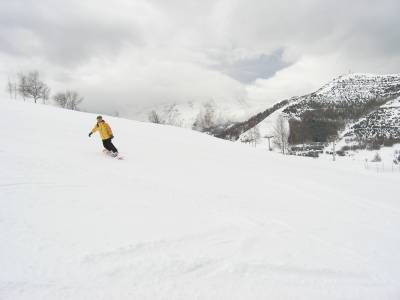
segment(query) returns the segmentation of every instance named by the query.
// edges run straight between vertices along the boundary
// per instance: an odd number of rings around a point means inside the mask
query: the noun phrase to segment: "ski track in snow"
[[[0,144],[0,300],[37,299],[308,299],[363,299],[399,299],[400,249],[399,174],[376,174],[350,164],[335,164],[322,160],[283,156],[220,140],[187,130],[106,117],[116,134],[115,144],[128,159],[120,161],[103,156],[98,136],[87,138],[86,133],[93,125],[94,115],[68,111],[46,106],[0,101],[0,127],[9,129],[4,133],[5,143]],[[21,122],[31,117],[33,122]]]

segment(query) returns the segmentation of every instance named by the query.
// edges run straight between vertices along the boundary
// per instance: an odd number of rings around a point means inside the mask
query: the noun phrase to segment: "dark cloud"
[[[267,79],[274,76],[276,72],[290,65],[290,63],[284,61],[282,56],[283,54],[283,48],[275,51],[271,54],[260,54],[253,57],[239,59],[231,63],[225,63],[218,67],[228,75],[237,80],[246,84],[250,84],[259,79]]]

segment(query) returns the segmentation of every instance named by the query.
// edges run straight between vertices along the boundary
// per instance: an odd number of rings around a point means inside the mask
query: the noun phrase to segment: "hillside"
[[[381,75],[359,74],[351,74],[336,78],[324,86],[314,93],[301,97],[297,103],[293,104],[286,108],[284,112],[293,117],[300,117],[305,111],[322,107],[327,108],[338,108],[342,109],[368,105],[375,102],[379,103],[388,101],[388,99],[392,99],[400,96],[400,75]]]
[[[0,101],[0,126],[3,130],[0,151],[0,300],[105,299],[274,299],[319,300],[356,299],[397,300],[400,296],[400,256],[398,252],[400,245],[400,211],[398,173],[375,173],[350,162],[334,163],[297,157],[286,157],[179,128],[106,117],[114,131],[116,145],[125,157],[122,162],[103,155],[98,136],[87,137],[96,115],[19,102]]]
[[[363,138],[372,139],[378,137],[378,138],[383,137],[381,138],[400,140],[400,97],[381,106],[376,110],[370,113],[364,118],[360,121],[350,127],[350,129],[346,132],[345,137]]]
[[[277,112],[286,116],[288,120],[294,120],[290,126],[292,134],[290,140],[292,144],[303,143],[305,138],[309,142],[324,142],[351,124],[357,123],[364,117],[386,103],[400,96],[400,75],[351,74],[337,77],[313,93],[280,101],[260,113],[260,103],[252,104],[242,101],[214,101],[173,103],[153,105],[145,108],[133,110],[129,115],[130,119],[164,124],[193,129],[202,132],[206,132],[222,139],[237,140],[247,136],[250,129],[258,126],[261,136],[271,135]],[[318,122],[317,127],[309,123]],[[304,131],[308,134],[303,136]]]
[[[393,138],[396,143],[400,141],[398,134],[398,125],[400,121],[396,99],[400,96],[400,75],[385,75],[351,74],[336,78],[315,92],[310,94],[285,100],[248,119],[227,128],[221,133],[216,134],[216,136],[232,140],[238,140],[247,136],[250,129],[257,127],[261,137],[272,135],[277,113],[285,116],[288,121],[290,129],[289,143],[293,145],[300,144],[325,143],[330,140],[339,138],[352,127],[347,135],[351,135],[356,130],[357,138],[373,144],[377,138],[383,137]],[[388,129],[389,125],[393,129]],[[383,127],[387,129],[377,129]]]

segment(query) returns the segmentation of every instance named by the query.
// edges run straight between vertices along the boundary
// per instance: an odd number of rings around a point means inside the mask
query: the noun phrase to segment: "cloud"
[[[69,88],[77,89],[85,96],[87,109],[111,113],[116,110],[132,111],[138,108],[162,102],[199,101],[211,99],[222,102],[244,100],[261,106],[289,97],[312,91],[333,77],[348,72],[390,73],[398,72],[400,65],[400,20],[397,15],[400,10],[400,2],[396,0],[372,0],[368,1],[322,0],[255,0],[250,2],[242,0],[115,0],[111,3],[105,0],[14,0],[0,2],[0,77],[2,81],[19,71],[38,69],[54,90]]]
[[[264,79],[272,77],[276,74],[276,72],[290,65],[290,64],[283,60],[283,49],[279,49],[268,55],[264,54],[257,54],[253,56],[234,59],[232,60],[227,60],[221,57],[219,61],[222,62],[216,68],[222,71],[222,72],[239,81],[246,84],[252,84],[256,80],[261,78]]]
[[[154,104],[204,101],[215,100],[228,102],[241,100],[246,98],[246,91],[243,85],[222,73],[205,67],[200,64],[183,61],[168,60],[162,57],[156,57],[156,53],[150,56],[143,57],[139,54],[135,56],[131,51],[127,51],[118,60],[108,63],[95,62],[92,66],[81,69],[78,78],[85,78],[84,84],[80,85],[80,90],[91,100],[86,103],[86,107],[91,111],[100,105],[104,112],[117,111],[124,116],[128,116],[136,110],[144,109]]]
[[[341,71],[341,67],[336,63],[339,58],[337,55],[323,55],[319,56],[305,56],[292,65],[278,72],[274,77],[267,79],[259,79],[253,84],[247,87],[248,98],[251,99],[254,104],[258,104],[259,107],[265,107],[274,103],[278,100],[283,100],[298,95],[303,95],[316,90],[321,87],[322,84],[327,82],[334,78]],[[327,68],[321,69],[321,65],[323,65]]]
[[[140,45],[145,42],[142,36],[144,24],[140,24],[139,20],[131,19],[125,11],[126,6],[122,0],[118,9],[91,0],[87,1],[56,1],[44,0],[38,1],[16,0],[1,3],[0,10],[1,40],[3,45],[8,45],[0,49],[5,53],[28,57],[40,57],[55,64],[75,67],[78,64],[85,63],[93,57],[104,56],[115,56],[127,44],[135,44]],[[138,4],[142,12],[146,14],[146,8]],[[129,9],[136,9],[133,4]]]

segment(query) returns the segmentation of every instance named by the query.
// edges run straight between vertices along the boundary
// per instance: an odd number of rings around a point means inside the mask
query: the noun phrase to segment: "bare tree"
[[[215,112],[215,108],[212,102],[208,102],[203,104],[203,107],[198,114],[195,121],[193,125],[193,129],[200,131],[202,131],[210,128],[214,126],[216,122],[215,119],[216,119]]]
[[[61,93],[57,93],[53,98],[56,103],[61,107],[72,110],[79,110],[79,104],[83,102],[84,98],[79,95],[78,92],[74,91],[67,90],[66,92]]]
[[[79,110],[79,104],[81,104],[84,100],[84,98],[80,96],[77,92],[73,91],[67,91],[67,100],[68,98],[67,108],[73,110]]]
[[[6,89],[10,96],[10,99],[16,99],[16,83],[11,81],[9,77],[6,85]]]
[[[46,86],[43,89],[41,97],[42,99],[43,104],[46,104],[47,101],[50,97],[50,88]]]
[[[205,128],[209,128],[213,126],[214,125],[215,117],[215,109],[212,103],[210,102],[205,104],[204,105],[204,110],[203,123],[205,127]]]
[[[171,126],[181,127],[183,126],[183,122],[181,118],[181,114],[178,107],[176,103],[173,103],[166,108],[165,113],[166,111],[165,118],[163,121],[164,124],[173,125]]]
[[[153,123],[162,124],[163,122],[161,118],[158,113],[154,110],[152,110],[149,115],[148,118],[149,121]]]
[[[67,100],[66,93],[58,93],[53,96],[53,100],[61,107],[65,109],[68,101]]]
[[[273,140],[275,144],[276,144],[283,154],[287,153],[288,149],[289,128],[286,119],[281,115],[280,114],[276,121],[276,123],[273,129],[273,133],[274,137]]]
[[[28,96],[28,89],[27,76],[24,74],[22,73],[20,73],[17,75],[18,79],[17,88],[17,92],[21,95],[24,101],[25,101]]]
[[[38,71],[31,71],[27,75],[22,73],[18,74],[18,91],[22,96],[24,100],[27,98],[32,98],[35,104],[41,98],[44,104],[48,100],[50,92],[50,88],[42,81],[40,79]]]
[[[17,82],[15,81],[12,82],[13,86],[13,92],[14,96],[13,94],[15,101],[17,98],[18,91],[17,88]]]
[[[241,142],[250,144],[256,147],[260,140],[261,136],[258,126],[255,126],[249,130],[241,136],[240,140]]]
[[[258,126],[254,126],[250,131],[251,141],[254,147],[256,147],[259,142],[259,141],[261,137],[261,136]]]

